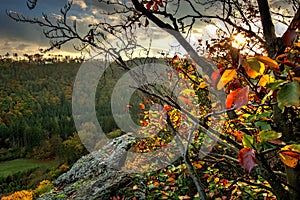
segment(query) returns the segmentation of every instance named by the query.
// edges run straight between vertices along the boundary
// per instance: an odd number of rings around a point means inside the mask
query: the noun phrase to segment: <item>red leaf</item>
[[[147,3],[146,6],[146,7],[149,11],[152,6],[152,3],[154,2],[151,1]]]
[[[211,74],[212,85],[215,89],[217,85],[217,84],[219,81],[219,80],[221,77],[222,72],[226,69],[223,68],[221,68],[215,71]]]
[[[299,160],[300,160],[300,153],[293,151],[284,151],[280,153],[290,156]]]
[[[153,10],[155,11],[159,10],[158,9],[157,3],[155,2],[154,1]]]
[[[238,160],[241,166],[249,173],[250,173],[253,168],[257,166],[255,154],[255,150],[251,148],[244,148],[240,150],[238,154]]]
[[[239,88],[233,91],[228,95],[227,94],[226,103],[226,108],[229,109],[231,108],[232,104],[236,104],[234,106],[234,108],[238,110],[239,109],[243,106],[248,104],[248,99],[249,87],[247,86],[243,88]]]

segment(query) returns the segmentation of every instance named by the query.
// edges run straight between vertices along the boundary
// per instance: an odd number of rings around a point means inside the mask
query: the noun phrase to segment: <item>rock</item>
[[[124,135],[109,141],[101,150],[93,152],[79,159],[72,167],[69,171],[57,178],[57,180],[53,183],[56,189],[39,198],[40,200],[53,199],[80,199],[84,200],[91,199],[100,199],[106,200],[113,196],[121,196],[127,192],[132,195],[127,199],[132,199],[134,195],[138,199],[145,199],[145,192],[143,189],[147,181],[144,176],[119,170],[123,166],[126,159],[127,150],[131,147],[132,142],[134,142],[135,138],[129,134]],[[138,184],[138,190],[133,190],[132,187]]]

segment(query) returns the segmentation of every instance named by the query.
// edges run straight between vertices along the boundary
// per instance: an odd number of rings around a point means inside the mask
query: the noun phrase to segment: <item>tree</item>
[[[240,165],[248,172],[242,175],[240,171],[234,179],[251,185],[250,179],[259,175],[269,182],[270,188],[258,183],[261,188],[271,191],[279,199],[299,199],[300,193],[298,188],[300,180],[299,171],[299,80],[299,63],[297,59],[299,44],[293,42],[298,40],[297,31],[299,27],[300,13],[299,2],[290,0],[283,1],[291,6],[289,10],[277,7],[271,7],[267,0],[251,0],[243,1],[237,0],[195,1],[186,0],[182,1],[154,0],[131,0],[125,4],[124,1],[107,1],[99,0],[99,7],[106,7],[107,11],[99,9],[103,16],[116,16],[121,20],[117,22],[104,20],[98,23],[89,25],[90,30],[86,33],[80,33],[77,29],[76,20],[71,23],[67,16],[71,6],[70,1],[61,11],[61,17],[54,23],[47,15],[43,14],[43,19],[30,18],[14,13],[6,13],[12,18],[17,21],[32,23],[45,27],[44,35],[51,40],[51,46],[48,50],[59,48],[66,43],[77,39],[81,43],[74,48],[80,51],[86,50],[90,51],[94,50],[105,58],[113,58],[124,70],[131,70],[125,60],[133,58],[135,49],[139,48],[145,51],[145,56],[149,55],[151,47],[145,47],[136,42],[137,31],[154,25],[175,38],[178,42],[189,54],[189,58],[182,58],[175,56],[171,60],[167,58],[172,66],[186,78],[192,81],[194,93],[190,93],[200,99],[199,94],[207,93],[210,88],[217,92],[224,89],[227,95],[226,102],[221,103],[222,109],[217,112],[206,112],[199,120],[188,114],[192,112],[179,105],[177,99],[158,88],[161,93],[156,93],[149,87],[137,89],[152,98],[153,103],[160,102],[167,113],[167,121],[171,131],[178,132],[176,125],[176,119],[180,118],[176,110],[184,112],[200,127],[199,131],[204,133],[217,140],[213,135],[220,134],[218,143],[226,147],[229,151],[214,152],[210,157],[210,161],[214,164],[223,162],[236,168]],[[199,23],[214,24],[219,27],[216,37],[210,43],[206,43],[206,48],[211,59],[216,63],[218,68],[214,68],[208,61],[200,56],[186,39]],[[209,119],[220,116],[227,112],[226,124],[228,128],[226,131],[209,129]],[[207,198],[202,194],[205,189],[193,169],[189,169],[190,174],[194,181],[202,199]],[[275,30],[275,22],[285,26],[287,31],[281,36],[277,36]],[[192,165],[187,147],[183,159],[188,167]],[[234,41],[237,36],[245,37],[245,43],[235,46]],[[35,7],[37,0],[27,2],[30,9]],[[208,76],[203,76],[195,71],[198,66]],[[278,158],[277,152],[285,165],[273,157]],[[179,12],[183,8],[189,12]],[[289,11],[295,14],[292,16],[288,15]],[[205,87],[203,81],[210,86]],[[203,45],[200,40],[198,45]],[[276,170],[282,171],[277,174]]]

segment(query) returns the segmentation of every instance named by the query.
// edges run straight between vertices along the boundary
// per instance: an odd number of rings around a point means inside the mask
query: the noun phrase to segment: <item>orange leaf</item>
[[[280,71],[280,68],[277,62],[274,60],[266,56],[257,56],[256,59],[261,62],[267,65],[272,69],[276,71]]]
[[[240,142],[242,142],[243,136],[242,137],[243,133],[240,131],[236,131],[232,133],[231,134],[236,137],[236,139]]]
[[[286,165],[292,168],[295,168],[296,167],[298,163],[298,159],[285,154],[279,153],[279,155],[281,159],[282,162]]]
[[[168,182],[175,183],[175,179],[173,177],[169,177],[167,180]]]
[[[264,72],[265,68],[264,64],[260,62],[254,58],[250,58],[246,60],[243,60],[242,65],[244,67],[245,71],[249,77],[254,79],[255,78],[259,75],[262,75]]]
[[[202,167],[202,165],[198,163],[194,165],[196,168],[201,169]]]
[[[243,106],[248,104],[248,99],[249,87],[247,86],[243,88],[239,88],[233,91],[228,95],[227,94],[226,103],[226,108],[229,109],[231,108],[232,104],[236,104],[234,106],[234,108],[238,110],[239,109]]]
[[[229,69],[225,70],[221,77],[220,81],[218,82],[217,89],[220,90],[229,82],[238,76],[237,75],[237,74],[235,69]]]
[[[292,168],[295,168],[297,165],[300,158],[300,144],[291,144],[283,147],[279,153],[279,155],[283,163],[288,166]]]
[[[139,106],[141,110],[144,110],[145,109],[145,105],[141,103],[140,102]]]

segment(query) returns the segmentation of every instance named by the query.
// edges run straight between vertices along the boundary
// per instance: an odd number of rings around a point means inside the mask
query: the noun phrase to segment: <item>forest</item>
[[[47,178],[52,179],[58,176],[63,170],[59,173],[61,165],[64,168],[71,165],[79,158],[88,152],[81,143],[74,124],[72,113],[71,103],[72,89],[75,77],[81,63],[76,60],[69,62],[65,60],[47,64],[40,62],[45,60],[36,61],[13,59],[6,56],[1,59],[0,71],[1,101],[0,105],[1,109],[0,128],[0,161],[8,161],[22,159],[32,159],[50,162],[49,168],[53,168],[53,176],[46,173],[38,180],[26,181],[22,180],[37,170],[30,169],[18,174],[1,174],[0,193],[7,194],[20,189],[28,189],[37,185],[37,181],[42,181],[42,178]],[[121,134],[112,118],[110,105],[107,96],[111,94],[112,89],[118,78],[123,73],[116,66],[112,66],[113,72],[107,69],[106,75],[99,83],[97,95],[97,103],[98,117],[104,131],[108,133],[107,137],[115,137]],[[19,182],[13,185],[15,180]],[[100,95],[105,92],[106,96]]]
[[[71,165],[83,155],[88,154],[86,140],[90,140],[93,147],[102,147],[101,141],[95,141],[95,133],[100,132],[90,117],[88,102],[95,102],[97,118],[108,140],[134,131],[136,139],[131,143],[120,171],[131,170],[133,179],[104,199],[139,199],[138,192],[144,191],[146,199],[213,199],[217,200],[236,199],[262,199],[295,200],[300,199],[300,122],[300,57],[300,6],[297,0],[285,0],[281,2],[264,0],[224,0],[210,1],[170,0],[147,0],[109,1],[99,0],[94,8],[100,16],[98,22],[89,23],[84,32],[73,18],[69,17],[74,2],[69,1],[60,10],[59,17],[53,19],[44,13],[42,18],[32,18],[16,12],[7,12],[8,16],[18,22],[34,24],[44,28],[44,35],[49,39],[51,46],[44,53],[74,41],[74,49],[102,59],[95,62],[105,67],[105,72],[99,81],[94,101],[90,101],[89,91],[84,83],[78,86],[74,77],[82,72],[83,67],[88,69],[88,60],[77,63],[32,64],[32,62],[3,64],[1,68],[1,152],[1,160],[20,158],[52,159],[57,157],[63,161],[58,169],[65,168],[62,163]],[[54,177],[30,189],[12,193],[7,199],[25,197],[30,199],[43,196],[40,190],[47,191],[54,198],[76,199],[76,195],[57,194],[69,186],[55,187],[51,181],[58,177]],[[163,50],[158,52],[151,49],[153,40],[161,37],[167,39],[163,34],[173,37],[184,52]],[[188,39],[202,23],[215,27],[215,33],[208,39],[197,38],[196,49]],[[27,0],[27,7],[31,10],[37,7],[39,0]],[[86,117],[87,121],[80,124],[84,131],[79,130],[73,124]],[[100,174],[96,173],[82,181],[90,182]],[[74,111],[72,103],[82,107],[83,112]],[[278,24],[285,28],[282,34],[276,33]],[[88,71],[90,80],[98,71]],[[83,186],[79,184],[73,189],[75,194]],[[79,97],[73,94],[81,88]],[[138,181],[141,176],[146,182]],[[130,124],[132,119],[137,126]],[[126,99],[128,92],[132,97]],[[114,155],[113,151],[107,154]]]

